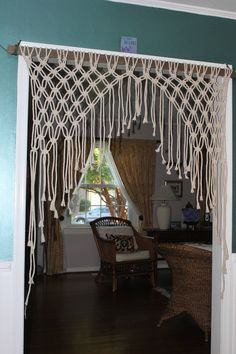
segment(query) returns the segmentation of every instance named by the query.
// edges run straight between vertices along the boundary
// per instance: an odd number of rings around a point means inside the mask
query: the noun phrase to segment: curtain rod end
[[[236,77],[236,69],[233,69],[231,76],[232,79],[235,79]]]
[[[18,55],[18,51],[19,47],[21,41],[20,40],[17,44],[13,45],[9,45],[7,48],[7,52],[11,55]]]

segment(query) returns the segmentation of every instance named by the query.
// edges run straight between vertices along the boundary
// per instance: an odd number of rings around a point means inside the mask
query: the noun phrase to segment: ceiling
[[[173,0],[169,1],[165,0],[107,0],[109,1],[133,4],[152,7],[163,8],[172,10],[181,11],[205,15],[220,17],[232,19],[236,20],[236,0]]]

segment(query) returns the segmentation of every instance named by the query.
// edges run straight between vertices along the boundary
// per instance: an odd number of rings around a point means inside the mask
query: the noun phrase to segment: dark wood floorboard
[[[110,283],[106,281],[98,285],[94,281],[94,274],[81,274],[75,273],[48,277],[42,276],[38,278],[34,287],[31,299],[31,304],[26,327],[26,333],[25,354],[32,354],[155,354],[210,354],[210,344],[204,342],[204,335],[191,319],[185,316],[181,316],[164,323],[160,328],[156,326],[168,299],[152,289],[146,279],[125,280],[118,283],[118,290],[117,294],[112,294]],[[159,281],[164,286],[169,286],[169,275],[163,271],[159,271]]]

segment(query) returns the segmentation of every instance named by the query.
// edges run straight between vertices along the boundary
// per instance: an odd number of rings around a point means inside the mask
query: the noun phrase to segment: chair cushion
[[[109,240],[113,240],[115,241],[116,251],[121,253],[134,252],[134,237],[131,235],[132,236],[120,235],[106,234],[107,239]]]
[[[106,234],[119,235],[129,236],[133,235],[133,231],[132,227],[128,226],[101,226],[97,228],[99,235],[102,239],[107,239]],[[134,249],[137,250],[138,250],[138,246],[134,236]]]
[[[150,254],[148,250],[139,250],[141,251],[137,251],[129,253],[117,253],[116,256],[116,260],[117,262],[130,261],[142,260],[146,259],[150,259]]]

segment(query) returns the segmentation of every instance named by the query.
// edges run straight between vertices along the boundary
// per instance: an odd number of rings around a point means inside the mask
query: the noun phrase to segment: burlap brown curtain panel
[[[45,221],[45,244],[46,270],[46,274],[50,275],[62,272],[63,270],[63,243],[62,232],[60,224],[60,219],[62,215],[65,210],[65,206],[61,206],[61,202],[63,185],[62,173],[63,163],[63,155],[64,141],[61,139],[58,144],[58,162],[57,167],[58,173],[57,196],[55,203],[58,212],[59,218],[55,218],[53,213],[50,209],[50,201],[46,201],[44,205]]]
[[[143,226],[152,225],[152,221],[153,209],[151,201],[151,197],[154,192],[155,184],[155,165],[156,157],[155,148],[156,144],[154,141],[142,140],[132,140],[120,139],[122,140],[113,141],[111,145],[111,149],[114,160],[126,190],[129,196],[134,204],[143,216]]]
[[[64,143],[64,139],[60,139],[58,145],[57,175],[58,177],[57,189],[55,205],[59,218],[55,218],[54,213],[50,208],[50,202],[46,201],[44,205],[44,210],[45,222],[44,226],[45,236],[45,246],[46,268],[46,274],[49,275],[55,274],[63,272],[63,238],[62,231],[60,223],[63,217],[63,213],[64,213],[67,206],[62,206],[61,203],[63,192],[63,159]],[[86,158],[87,160],[90,150],[91,144],[87,140],[86,147]],[[81,177],[81,174],[78,170],[76,178],[78,184]],[[73,190],[70,191],[73,192]]]

